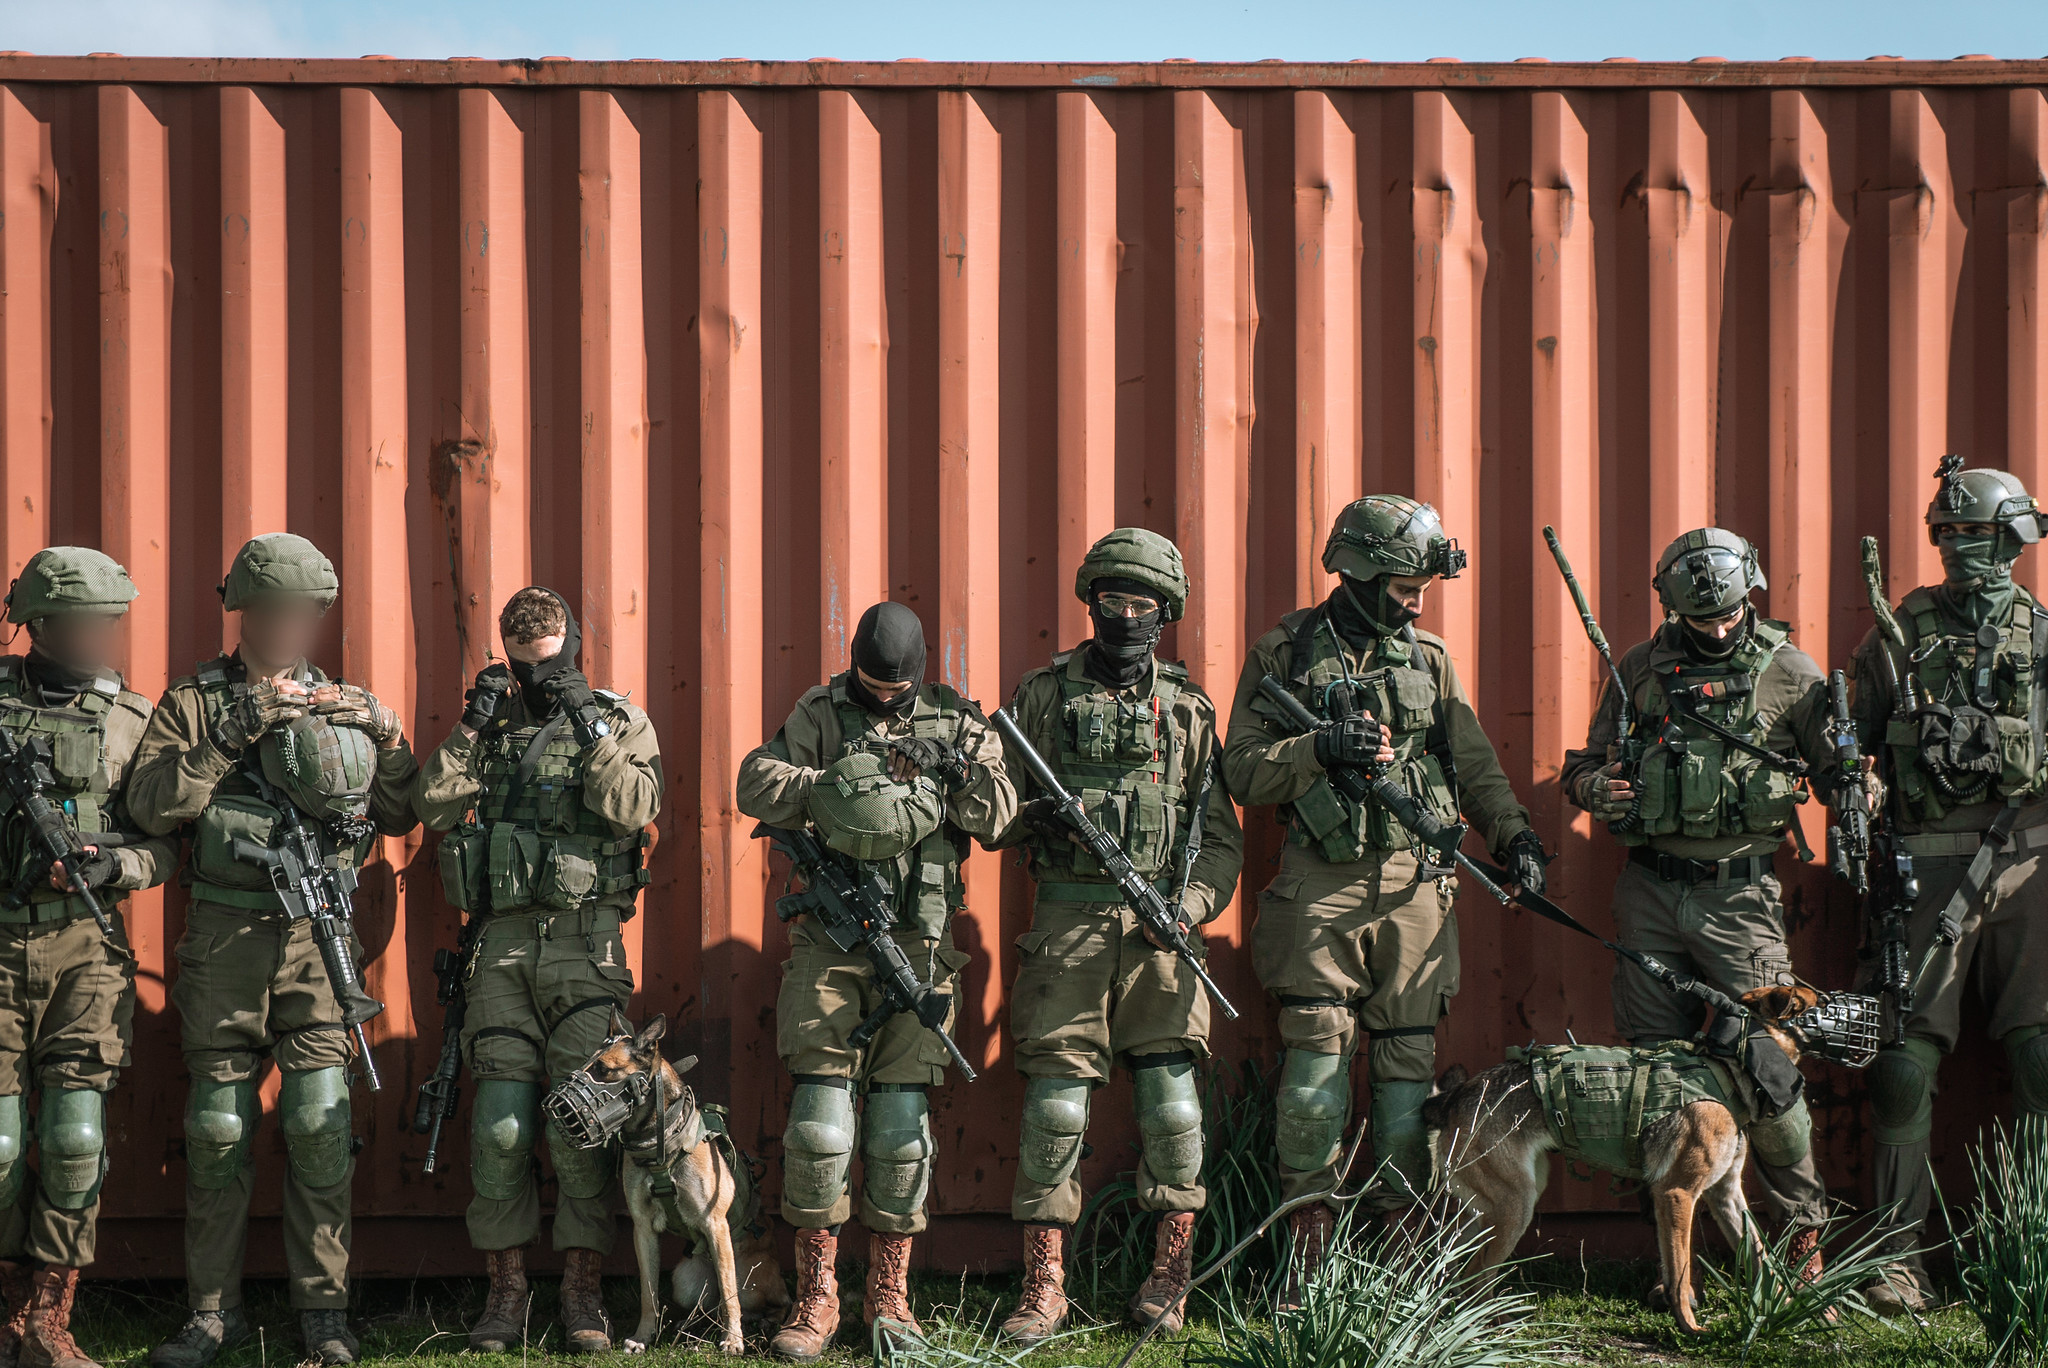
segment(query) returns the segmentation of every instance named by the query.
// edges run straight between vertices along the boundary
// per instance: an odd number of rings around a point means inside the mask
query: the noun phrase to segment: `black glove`
[[[252,685],[224,711],[212,737],[216,747],[229,756],[239,757],[245,749],[279,724],[305,716],[306,702],[301,696],[285,694],[274,680],[265,679]]]
[[[1380,748],[1381,739],[1378,725],[1365,715],[1357,714],[1324,725],[1314,733],[1314,754],[1326,771],[1341,766],[1363,768],[1372,763]]]
[[[465,710],[461,718],[462,724],[480,733],[502,712],[506,699],[516,683],[508,667],[502,663],[492,663],[479,672],[472,687],[465,695]]]
[[[1069,823],[1060,815],[1060,806],[1055,799],[1047,796],[1033,799],[1021,805],[1018,812],[1018,820],[1037,835],[1048,838],[1058,838],[1067,835],[1072,829]]]
[[[1540,896],[1545,892],[1546,884],[1545,868],[1553,857],[1546,855],[1541,839],[1533,830],[1524,830],[1511,839],[1506,850],[1505,864],[1514,881],[1526,891]]]
[[[956,792],[967,784],[971,777],[971,764],[956,747],[938,738],[913,737],[891,737],[886,743],[891,750],[905,757],[921,771],[942,783],[948,793]]]
[[[111,883],[118,873],[118,862],[112,851],[103,847],[96,847],[92,853],[78,856],[74,861],[65,861],[66,869],[79,874],[88,888],[101,888]]]
[[[574,724],[582,744],[587,747],[609,731],[600,702],[582,672],[572,666],[562,666],[537,681],[541,690],[560,705]]]

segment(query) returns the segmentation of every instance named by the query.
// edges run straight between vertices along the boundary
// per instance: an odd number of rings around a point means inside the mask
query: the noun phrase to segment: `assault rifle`
[[[992,724],[1048,797],[1054,801],[1058,813],[1105,872],[1115,879],[1124,901],[1157,943],[1172,952],[1189,968],[1227,1018],[1235,1021],[1240,1015],[1207,972],[1181,928],[1179,901],[1171,908],[1153,885],[1140,874],[1121,846],[1089,818],[1080,798],[1067,790],[1005,709],[998,708],[989,715]],[[1193,860],[1183,852],[1184,865],[1191,870]],[[1209,781],[1205,776],[1204,795]]]
[[[1845,673],[1836,669],[1829,678],[1831,718],[1827,729],[1839,763],[1832,803],[1837,821],[1828,833],[1828,859],[1831,872],[1849,882],[1860,898],[1869,892],[1869,863],[1872,851],[1871,806],[1868,776],[1864,772],[1857,733],[1850,715]]]
[[[45,881],[53,864],[61,861],[72,892],[83,900],[104,936],[112,936],[114,928],[105,910],[79,870],[86,843],[59,805],[47,798],[45,790],[54,785],[46,743],[39,739],[24,743],[7,728],[0,726],[0,782],[24,817],[37,858],[3,900],[8,908],[17,909],[25,905],[34,888]],[[100,844],[115,845],[116,838],[108,835]]]
[[[1574,602],[1587,635],[1609,674],[1612,693],[1617,705],[1616,757],[1621,765],[1621,775],[1636,794],[1626,815],[1608,824],[1611,832],[1621,836],[1638,830],[1642,823],[1640,770],[1649,745],[1639,734],[1639,721],[1630,693],[1616,666],[1609,643],[1572,568],[1553,527],[1545,526],[1543,534]]]
[[[1906,1021],[1914,1007],[1914,977],[1908,965],[1908,919],[1921,891],[1911,855],[1895,830],[1887,829],[1882,840],[1891,858],[1892,873],[1888,895],[1871,901],[1868,940],[1878,959],[1876,983],[1880,996],[1890,1001],[1892,1044],[1904,1043]],[[1908,647],[1904,633],[1891,608],[1885,588],[1879,546],[1874,536],[1861,539],[1860,553],[1867,591],[1879,630],[1878,651],[1885,664],[1892,697],[1894,720],[1911,718],[1919,707],[1915,675],[1900,670],[1895,652]]]
[[[1355,803],[1377,802],[1428,851],[1435,855],[1437,865],[1456,864],[1504,906],[1512,899],[1480,865],[1462,852],[1462,842],[1469,828],[1463,821],[1445,824],[1423,807],[1406,791],[1384,775],[1360,766],[1337,766],[1327,776],[1336,788]],[[1317,731],[1324,723],[1296,698],[1278,677],[1268,672],[1260,681],[1259,690],[1281,710],[1283,718],[1298,735]]]
[[[437,949],[433,962],[437,1003],[444,1008],[444,1039],[435,1072],[420,1084],[412,1128],[429,1136],[422,1172],[430,1174],[436,1170],[439,1143],[444,1123],[458,1108],[461,1092],[461,1038],[466,1018],[466,979],[483,918],[473,915],[464,920],[455,950]]]
[[[888,929],[894,919],[893,896],[878,875],[870,870],[852,873],[835,853],[807,829],[775,827],[762,822],[752,832],[786,855],[805,879],[805,889],[777,899],[777,916],[785,923],[804,915],[842,952],[866,954],[883,1001],[849,1036],[851,1046],[862,1049],[898,1012],[912,1014],[938,1038],[967,1082],[975,1081],[978,1074],[943,1027],[953,999],[921,981]]]

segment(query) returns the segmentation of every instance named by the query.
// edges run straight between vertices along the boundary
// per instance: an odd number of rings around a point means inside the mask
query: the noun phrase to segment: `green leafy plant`
[[[1888,1260],[1882,1235],[1866,1224],[1859,1230],[1832,1218],[1819,1231],[1823,1270],[1811,1283],[1802,1276],[1806,1259],[1792,1251],[1797,1232],[1789,1229],[1754,1246],[1741,1241],[1727,1270],[1706,1259],[1698,1260],[1716,1294],[1716,1310],[1725,1318],[1714,1329],[1740,1343],[1744,1360],[1758,1344],[1779,1343],[1833,1330],[1847,1317],[1876,1318],[1861,1290],[1879,1278]]]
[[[2023,1119],[2009,1138],[2002,1125],[1969,1152],[1977,1194],[1963,1221],[1958,1221],[1943,1198],[1944,1216],[1955,1235],[1955,1269],[1967,1300],[1991,1345],[1990,1363],[2048,1361],[2048,1124],[2039,1118]]]

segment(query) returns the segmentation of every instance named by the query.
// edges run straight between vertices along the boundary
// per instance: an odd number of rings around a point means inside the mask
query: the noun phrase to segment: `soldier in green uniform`
[[[1709,527],[1682,534],[1661,554],[1653,582],[1668,618],[1651,639],[1626,652],[1617,667],[1648,749],[1633,774],[1613,757],[1620,741],[1620,701],[1609,686],[1596,712],[1585,749],[1568,752],[1559,782],[1572,801],[1606,823],[1629,850],[1629,862],[1614,886],[1612,907],[1620,941],[1734,998],[1759,987],[1795,984],[1774,858],[1790,832],[1796,840],[1795,807],[1806,798],[1791,760],[1805,763],[1815,794],[1830,795],[1835,768],[1823,671],[1791,641],[1788,625],[1759,617],[1749,595],[1767,584],[1754,546],[1730,531]],[[1748,1132],[1770,1212],[1795,1230],[1793,1249],[1812,1277],[1820,1271],[1819,1228],[1827,1214],[1826,1193],[1810,1155],[1810,1118],[1803,1100]],[[1644,1049],[1693,1036],[1704,1022],[1705,1004],[1660,985],[1634,966],[1617,961],[1612,984],[1616,1032]],[[1745,747],[1708,726],[1737,734]]]
[[[471,1243],[484,1253],[491,1282],[486,1307],[468,1334],[472,1349],[502,1353],[523,1343],[527,1303],[523,1250],[540,1236],[536,1151],[543,1134],[540,1101],[551,1080],[583,1066],[606,1037],[613,1010],[626,1007],[634,986],[620,935],[647,880],[643,853],[665,794],[658,744],[647,714],[618,694],[593,689],[576,666],[581,633],[570,605],[551,590],[531,586],[511,596],[498,621],[509,665],[493,663],[478,674],[459,725],[424,764],[413,801],[423,823],[444,832],[438,860],[451,904],[482,920],[468,973],[463,1048],[477,1082],[470,1125],[474,1196],[467,1213]],[[601,1265],[615,1242],[616,1149],[583,1150],[562,1141],[550,1125],[545,1136],[558,1183],[553,1246],[566,1255],[560,1302],[569,1352],[601,1352],[611,1344],[601,1296]]]
[[[0,724],[19,745],[39,747],[47,772],[45,794],[82,836],[86,853],[75,871],[56,865],[31,837],[27,815],[10,801],[0,819],[0,849],[9,896],[0,902],[0,1281],[9,1320],[0,1329],[0,1361],[32,1368],[97,1368],[72,1339],[68,1323],[79,1272],[94,1259],[99,1194],[107,1168],[105,1098],[130,1058],[136,964],[119,908],[127,891],[161,884],[175,864],[175,841],[141,838],[126,809],[126,779],[152,708],[110,665],[120,646],[120,621],[137,592],[122,566],[94,549],[54,546],[31,556],[6,598],[8,622],[28,628],[28,652],[0,656]],[[115,928],[105,935],[69,878],[81,875]],[[32,1137],[41,1155],[32,1178],[24,1156]],[[31,1135],[30,1091],[38,1098]]]
[[[290,1291],[310,1358],[329,1364],[353,1363],[358,1345],[347,1324],[350,1205],[354,1161],[348,1074],[351,1044],[309,924],[290,920],[264,869],[236,856],[235,842],[271,845],[285,803],[315,829],[331,864],[352,870],[370,857],[378,835],[403,835],[415,826],[408,795],[417,768],[396,713],[362,688],[330,679],[305,659],[339,590],[334,568],[312,543],[292,534],[267,534],[240,548],[220,589],[226,611],[240,614],[240,648],[173,682],[147,725],[130,780],[129,807],[138,826],[159,837],[190,829],[191,851],[182,876],[191,894],[171,997],[182,1021],[184,1057],[190,1077],[185,1124],[187,1166],[185,1240],[190,1318],[150,1355],[155,1368],[197,1368],[248,1335],[241,1286],[258,1121],[257,1074],[267,1055],[282,1072],[278,1116],[288,1156],[283,1222]]]
[[[921,682],[927,665],[922,625],[908,606],[885,602],[866,610],[851,643],[852,668],[805,692],[774,737],[743,759],[736,786],[740,811],[775,826],[815,825],[823,841],[879,876],[897,898],[896,939],[925,983],[944,989],[968,959],[951,945],[950,922],[965,900],[961,869],[971,838],[992,842],[1015,816],[1016,802],[997,738],[974,703],[943,684]],[[926,1226],[924,1204],[936,1153],[925,1092],[943,1081],[947,1056],[937,1036],[909,1014],[896,1014],[862,1050],[849,1037],[881,1000],[866,956],[843,952],[799,920],[790,927],[791,948],[777,1005],[778,1050],[795,1083],[784,1141],[783,1216],[797,1229],[798,1295],[771,1351],[805,1362],[822,1354],[839,1328],[836,1264],[839,1228],[855,1211],[848,1179],[857,1142],[864,1161],[858,1216],[870,1233],[864,1319],[907,1335],[921,1334],[908,1302],[907,1276],[912,1237]]]
[[[1211,1005],[1193,975],[1143,929],[1112,881],[1051,811],[1054,800],[1024,788],[1018,821],[1002,841],[1026,846],[1035,880],[1032,929],[1018,940],[1021,959],[1010,1010],[1018,1068],[1027,1078],[1012,1214],[1023,1226],[1026,1272],[1022,1299],[1002,1330],[1027,1344],[1048,1338],[1066,1321],[1064,1245],[1084,1206],[1076,1171],[1086,1130],[1091,1092],[1108,1081],[1114,1062],[1130,1070],[1142,1144],[1137,1181],[1141,1208],[1159,1212],[1153,1270],[1132,1301],[1132,1316],[1142,1324],[1165,1316],[1168,1333],[1181,1327],[1179,1299],[1189,1277],[1195,1214],[1204,1206],[1202,1112],[1195,1071],[1207,1053]],[[1019,726],[1072,792],[1082,795],[1096,824],[1119,841],[1139,872],[1178,903],[1188,927],[1208,922],[1230,902],[1242,861],[1242,835],[1232,803],[1218,782],[1203,801],[1198,857],[1183,889],[1176,878],[1201,791],[1220,750],[1213,703],[1182,667],[1153,654],[1165,622],[1181,618],[1191,587],[1174,543],[1140,527],[1113,530],[1092,547],[1076,572],[1075,595],[1089,606],[1094,637],[1021,680],[1011,708]]]
[[[1907,916],[1908,966],[1924,964],[1902,1024],[1904,1041],[1880,1051],[1870,1082],[1876,1133],[1876,1193],[1880,1209],[1890,1212],[1893,1263],[1867,1295],[1887,1315],[1923,1309],[1929,1285],[1918,1247],[1933,1195],[1928,1167],[1936,1073],[1957,1042],[1965,983],[1971,979],[2012,1068],[2015,1109],[2039,1145],[2048,1110],[2048,806],[2043,800],[2043,723],[2048,714],[2048,608],[2011,578],[2015,560],[2042,536],[2043,521],[2018,478],[2001,470],[1968,469],[1950,457],[1925,518],[1945,571],[1942,583],[1913,589],[1895,611],[1903,646],[1873,630],[1854,655],[1854,717],[1867,754],[1877,755],[1888,793],[1883,821],[1912,863],[1919,894]]]
[[[1277,1097],[1277,1143],[1282,1196],[1292,1198],[1332,1187],[1351,1106],[1350,1066],[1361,1031],[1368,1036],[1372,1148],[1380,1207],[1397,1211],[1426,1186],[1431,1160],[1420,1110],[1433,1084],[1434,1033],[1459,985],[1454,880],[1378,802],[1355,803],[1327,777],[1330,767],[1386,766],[1390,778],[1447,825],[1464,813],[1522,886],[1541,891],[1545,855],[1460,684],[1445,643],[1413,626],[1432,580],[1456,576],[1466,562],[1432,507],[1402,496],[1374,494],[1348,505],[1334,521],[1321,562],[1339,581],[1324,603],[1288,614],[1253,645],[1237,688],[1223,760],[1230,791],[1244,806],[1278,804],[1288,837],[1276,876],[1262,893],[1253,938],[1254,969],[1277,1003],[1285,1054]],[[1292,1216],[1298,1269],[1317,1266],[1334,1218],[1327,1203],[1308,1203]],[[1297,736],[1259,684],[1270,673],[1325,723]]]

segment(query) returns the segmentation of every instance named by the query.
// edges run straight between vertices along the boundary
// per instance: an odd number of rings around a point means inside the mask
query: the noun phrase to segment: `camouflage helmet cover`
[[[1385,576],[1454,578],[1467,565],[1467,555],[1445,532],[1434,506],[1400,495],[1371,495],[1346,505],[1333,522],[1322,556],[1323,569],[1366,581]]]
[[[60,546],[43,549],[31,557],[5,597],[8,622],[26,624],[51,615],[72,612],[123,614],[139,593],[122,566],[100,551],[85,547]]]
[[[323,715],[309,714],[283,723],[265,735],[258,747],[264,775],[305,812],[322,821],[364,817],[376,762],[376,747],[367,733],[356,727],[335,725]]]
[[[237,553],[219,589],[225,610],[238,611],[256,599],[278,594],[311,597],[324,607],[332,604],[340,587],[332,562],[309,540],[291,533],[262,534],[246,543]]]
[[[1160,595],[1168,622],[1182,618],[1191,587],[1179,550],[1171,540],[1147,529],[1129,526],[1111,531],[1091,547],[1076,570],[1075,596],[1085,603],[1091,601],[1094,581],[1104,578],[1130,579],[1149,586]]]
[[[1768,587],[1755,547],[1736,533],[1714,527],[1691,530],[1674,540],[1659,558],[1653,584],[1667,613],[1700,618],[1722,617],[1746,601],[1751,590]]]
[[[860,861],[893,860],[937,830],[943,814],[942,799],[935,785],[924,777],[905,785],[891,778],[886,760],[871,749],[860,749],[839,758],[816,778],[807,801],[807,813],[829,847]]]
[[[2042,516],[2018,477],[2001,470],[1986,468],[1964,469],[1961,455],[1944,455],[1934,475],[1941,483],[1925,514],[1930,543],[1938,541],[1941,525],[1961,523],[1994,523],[2011,531],[2021,543],[2032,544],[2041,539]]]

